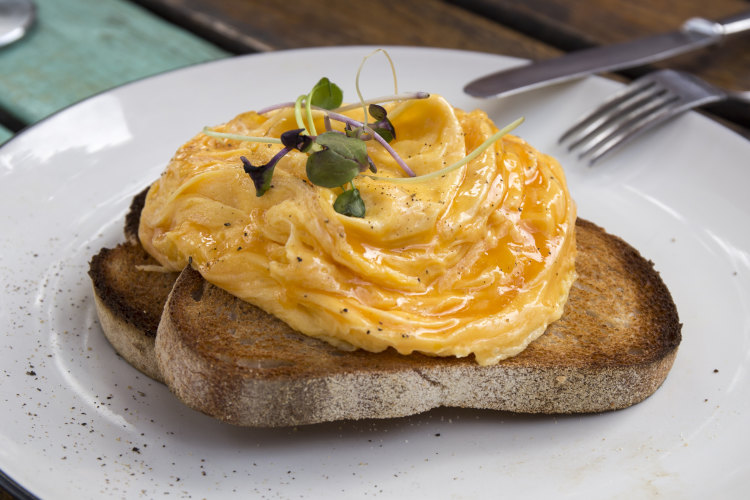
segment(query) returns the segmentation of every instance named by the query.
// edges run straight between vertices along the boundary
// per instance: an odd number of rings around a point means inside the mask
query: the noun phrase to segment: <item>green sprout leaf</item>
[[[347,123],[345,126],[344,132],[347,137],[358,138],[359,138],[360,135],[362,131],[361,127],[357,128],[353,128],[351,124]]]
[[[364,218],[366,209],[364,202],[360,195],[358,189],[354,188],[349,190],[346,190],[337,197],[333,205],[333,207],[336,212],[346,216]]]
[[[334,109],[339,107],[343,101],[343,91],[335,84],[331,82],[327,77],[322,77],[316,84],[308,95],[311,105],[320,107],[329,110]]]
[[[331,131],[323,133],[317,136],[315,142],[319,145],[332,150],[342,157],[355,162],[364,169],[368,166],[367,157],[367,150],[366,145],[362,140],[344,135],[340,133]]]
[[[331,188],[341,186],[349,182],[360,173],[359,165],[355,162],[344,158],[331,149],[325,149],[314,153],[309,156],[306,165],[306,173],[309,180],[314,184],[323,187]]]
[[[336,132],[326,132],[316,137],[315,142],[325,148],[312,154],[307,158],[306,171],[308,178],[313,184],[323,187],[338,187],[350,182],[355,176],[370,167],[365,142]]]

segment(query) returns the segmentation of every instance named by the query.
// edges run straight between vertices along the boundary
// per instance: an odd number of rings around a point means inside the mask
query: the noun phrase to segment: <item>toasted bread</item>
[[[158,326],[167,297],[179,273],[167,273],[145,270],[140,266],[155,266],[159,263],[145,252],[138,240],[138,224],[147,189],[134,198],[127,216],[124,230],[126,242],[112,249],[102,249],[90,262],[89,274],[92,280],[95,302],[101,325],[106,337],[118,353],[137,369],[154,379],[162,381],[162,377],[155,358],[154,344]]]
[[[571,290],[564,315],[519,355],[492,366],[478,366],[472,358],[440,358],[414,354],[405,357],[390,349],[381,353],[341,351],[324,342],[299,334],[276,318],[206,282],[197,272],[187,267],[174,282],[175,275],[141,270],[134,265],[152,262],[126,227],[136,219],[139,208],[136,198],[125,226],[128,242],[93,258],[90,271],[103,330],[117,351],[135,367],[157,380],[163,380],[184,403],[200,411],[233,424],[251,426],[287,426],[346,419],[399,417],[441,406],[470,407],[529,413],[563,413],[598,412],[628,407],[648,397],[662,384],[673,363],[681,338],[679,318],[670,294],[650,262],[622,240],[587,221],[577,220],[578,279]]]

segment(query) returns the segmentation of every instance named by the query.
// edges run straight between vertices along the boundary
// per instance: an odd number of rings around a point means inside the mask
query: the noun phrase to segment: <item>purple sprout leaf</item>
[[[296,149],[302,152],[306,152],[311,148],[313,141],[313,136],[301,133],[305,130],[300,128],[300,129],[289,130],[281,134],[280,138],[283,145],[287,148],[292,149]]]
[[[376,121],[368,125],[371,128],[383,138],[388,143],[395,139],[396,135],[395,129],[393,125],[387,117],[387,111],[382,106],[375,104],[370,104],[368,109],[369,113]]]
[[[377,104],[370,104],[368,108],[369,113],[371,117],[377,121],[384,120],[387,116],[387,112],[384,107]]]
[[[271,186],[271,182],[275,166],[283,156],[289,152],[292,148],[286,147],[280,151],[267,163],[263,165],[257,166],[252,165],[246,157],[242,156],[240,158],[243,164],[244,171],[249,175],[256,189],[256,196],[261,197]]]

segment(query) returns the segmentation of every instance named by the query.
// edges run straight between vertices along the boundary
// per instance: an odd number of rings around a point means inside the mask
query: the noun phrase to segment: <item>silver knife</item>
[[[493,97],[506,96],[583,77],[592,74],[639,66],[678,55],[690,51],[718,43],[728,35],[750,30],[750,11],[715,22],[700,18],[694,18],[687,21],[679,31],[627,42],[577,51],[559,57],[532,63],[487,75],[471,82],[463,88],[466,93],[475,97]]]

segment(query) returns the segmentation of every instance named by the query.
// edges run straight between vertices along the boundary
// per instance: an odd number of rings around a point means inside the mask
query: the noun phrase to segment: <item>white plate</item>
[[[445,94],[459,108],[484,108],[500,126],[523,114],[527,120],[516,133],[563,161],[580,214],[626,239],[654,262],[672,292],[683,323],[683,342],[673,369],[663,387],[646,401],[627,410],[597,415],[554,417],[443,409],[404,419],[336,423],[278,430],[243,429],[224,424],[186,408],[163,387],[135,371],[115,354],[98,327],[87,274],[89,258],[101,248],[121,242],[121,226],[131,197],[157,177],[175,149],[205,125],[222,123],[241,111],[295,98],[325,75],[345,88],[345,96],[353,100],[355,69],[372,48],[352,47],[281,52],[224,60],[158,76],[106,92],[67,109],[14,138],[0,150],[0,279],[3,289],[0,320],[5,329],[0,340],[0,470],[24,488],[44,498],[157,497],[324,497],[496,498],[498,494],[588,498],[662,496],[670,498],[738,497],[744,493],[750,476],[748,413],[750,406],[750,204],[748,200],[750,143],[697,113],[686,115],[591,169],[557,147],[555,141],[562,128],[619,86],[598,77],[497,101],[472,100],[461,92],[464,83],[489,71],[521,63],[517,59],[485,54],[433,49],[391,48],[401,88]],[[391,77],[383,58],[376,57],[364,68],[364,95],[389,93]]]

